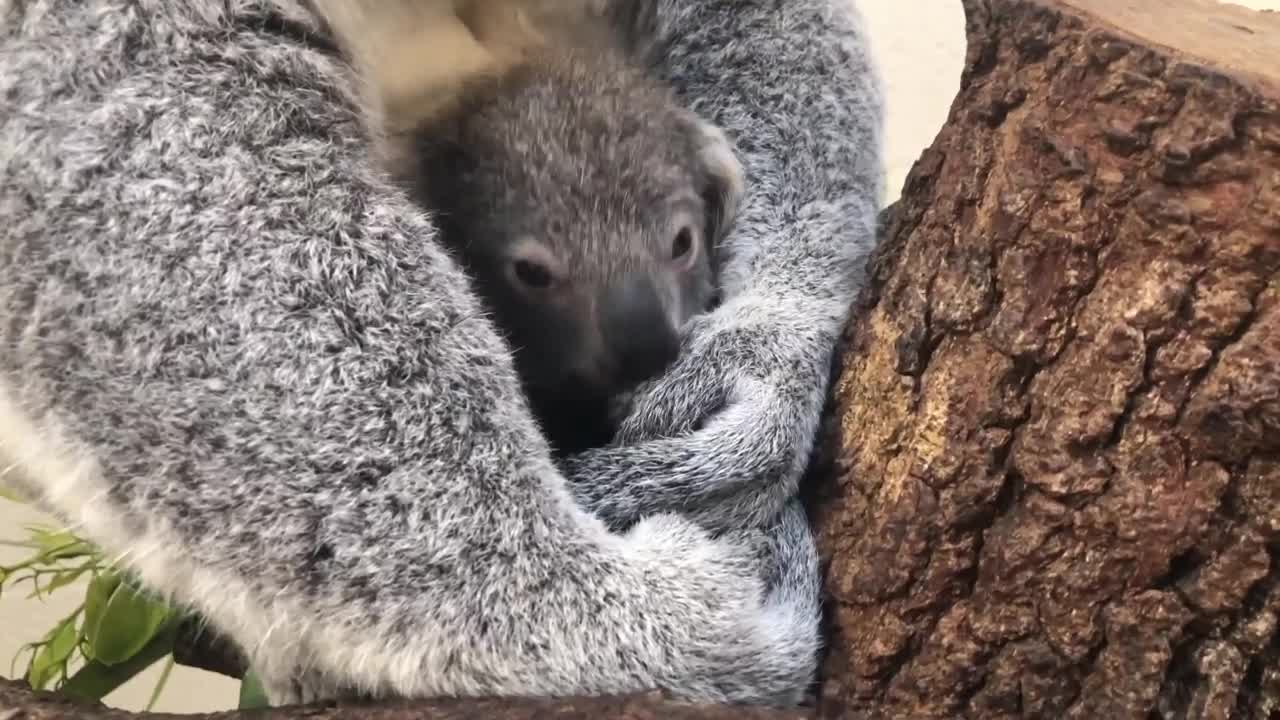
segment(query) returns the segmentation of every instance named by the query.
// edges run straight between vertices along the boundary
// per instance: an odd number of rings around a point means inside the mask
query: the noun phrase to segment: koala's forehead
[[[534,64],[505,79],[487,101],[466,116],[463,142],[475,156],[476,168],[494,184],[490,191],[522,206],[532,217],[571,218],[579,222],[611,224],[645,224],[656,219],[660,205],[675,195],[696,190],[697,176],[692,130],[664,89],[624,67],[602,59],[597,66],[573,59]]]

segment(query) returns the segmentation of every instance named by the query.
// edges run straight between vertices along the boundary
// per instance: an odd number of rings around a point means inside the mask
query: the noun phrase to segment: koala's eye
[[[514,262],[513,271],[517,280],[529,289],[542,290],[547,288],[553,283],[553,275],[550,269],[543,265],[527,259],[521,259]]]
[[[509,244],[505,268],[506,279],[512,288],[518,291],[541,294],[554,290],[567,281],[565,267],[552,248],[532,238],[518,238]]]
[[[671,258],[674,260],[680,260],[690,254],[693,250],[693,233],[690,228],[684,227],[679,230],[672,243],[671,252]]]

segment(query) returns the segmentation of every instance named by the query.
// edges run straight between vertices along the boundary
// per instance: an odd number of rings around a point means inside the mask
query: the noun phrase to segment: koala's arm
[[[811,451],[828,384],[833,353],[855,295],[863,283],[865,262],[875,243],[877,214],[883,198],[883,92],[861,16],[851,0],[658,0],[656,5],[622,3],[624,20],[652,52],[655,64],[699,115],[720,127],[735,145],[746,174],[746,191],[733,229],[718,252],[725,305],[691,323],[677,366],[642,391],[614,446],[570,457],[565,466],[578,501],[618,526],[650,513],[678,510],[717,530],[767,521],[794,493]]]
[[[693,524],[670,516],[652,518],[617,536],[574,503],[522,398],[509,356],[460,271],[438,244],[433,226],[372,169],[347,69],[332,54],[309,44],[320,28],[302,6],[253,0],[50,0],[8,5],[0,32],[0,374],[0,464],[6,476],[161,593],[195,609],[245,650],[275,703],[359,693],[382,696],[612,693],[660,687],[690,699],[790,703],[801,697],[817,663],[817,591],[812,538],[795,512],[768,533],[713,540]]]

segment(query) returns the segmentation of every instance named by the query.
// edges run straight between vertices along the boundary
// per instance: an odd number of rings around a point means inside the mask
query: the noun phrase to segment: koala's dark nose
[[[656,376],[674,361],[679,352],[679,337],[654,284],[650,278],[642,274],[623,277],[607,291],[602,308],[602,334],[616,382],[623,385],[631,385]]]

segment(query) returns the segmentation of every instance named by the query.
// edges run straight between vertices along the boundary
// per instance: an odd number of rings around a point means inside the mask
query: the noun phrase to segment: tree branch
[[[243,712],[257,720],[467,720],[481,718],[488,720],[683,720],[801,720],[810,716],[802,712],[731,706],[700,706],[680,703],[664,698],[659,692],[613,698],[514,699],[424,699],[375,703],[327,703]],[[235,711],[199,714],[136,713],[108,708],[100,704],[76,703],[49,692],[33,692],[23,683],[0,679],[0,720],[230,720],[243,714]]]
[[[247,664],[243,653],[234,645],[198,619],[186,620],[179,628],[175,640],[173,652],[174,659],[177,664],[196,668],[223,675],[235,679],[241,679],[245,672]]]

